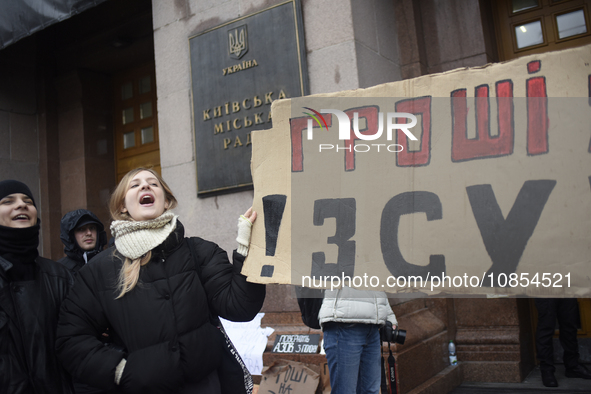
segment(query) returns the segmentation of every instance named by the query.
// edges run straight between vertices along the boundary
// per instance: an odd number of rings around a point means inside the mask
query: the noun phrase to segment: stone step
[[[449,393],[461,383],[463,378],[461,366],[458,365],[454,366],[449,366],[441,371],[437,374],[415,388],[408,392],[408,394],[438,394]],[[467,390],[466,394],[475,392],[468,392]]]

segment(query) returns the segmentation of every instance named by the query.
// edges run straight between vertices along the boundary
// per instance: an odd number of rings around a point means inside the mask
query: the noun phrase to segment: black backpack
[[[301,312],[302,320],[306,326],[315,329],[319,329],[321,328],[318,316],[324,297],[325,289],[314,289],[296,286],[295,289],[299,307]]]

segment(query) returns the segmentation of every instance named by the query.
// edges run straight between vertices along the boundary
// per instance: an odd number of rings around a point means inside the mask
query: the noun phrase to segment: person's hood
[[[84,261],[83,256],[84,251],[79,247],[75,239],[74,230],[77,228],[90,223],[96,224],[97,228],[97,242],[94,250],[88,252],[88,259],[93,257],[102,250],[107,243],[107,238],[104,226],[95,214],[88,210],[84,209],[79,209],[67,213],[61,220],[60,229],[60,238],[64,246],[64,251],[67,256],[78,261]]]

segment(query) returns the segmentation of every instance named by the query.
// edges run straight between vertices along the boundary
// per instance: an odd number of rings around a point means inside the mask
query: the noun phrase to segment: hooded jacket
[[[79,227],[86,224],[96,224],[97,228],[97,240],[94,250],[86,252],[88,262],[101,251],[107,243],[107,238],[104,226],[95,214],[88,210],[84,209],[79,209],[67,213],[61,220],[60,229],[60,238],[64,246],[64,251],[66,256],[57,261],[65,265],[74,275],[85,264],[84,255],[85,251],[80,248],[75,238],[74,230]]]
[[[125,258],[114,249],[107,249],[79,271],[78,278],[61,311],[56,344],[59,357],[73,376],[103,390],[119,389],[126,393],[174,393],[193,392],[208,393],[211,391],[190,389],[220,370],[225,339],[220,331],[211,321],[210,316],[218,316],[235,321],[250,321],[261,309],[265,295],[265,285],[246,282],[246,277],[240,274],[244,257],[234,252],[232,265],[226,252],[213,243],[199,238],[184,238],[184,227],[177,221],[176,228],[163,243],[152,250],[151,260],[140,268],[139,282],[134,289],[117,299],[116,281]],[[112,334],[115,343],[126,350],[127,355],[105,347],[96,339],[107,327]],[[115,383],[115,369],[124,356],[127,361],[118,387]],[[227,379],[234,381],[244,376],[234,376]],[[195,243],[192,253],[189,242]]]

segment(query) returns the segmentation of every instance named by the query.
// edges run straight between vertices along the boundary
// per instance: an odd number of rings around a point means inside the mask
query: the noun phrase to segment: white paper
[[[249,371],[253,375],[261,375],[263,366],[263,354],[265,350],[269,336],[275,331],[270,327],[261,328],[261,323],[264,313],[258,313],[256,317],[251,322],[234,322],[226,320],[220,317],[220,319],[226,332],[242,358]]]

